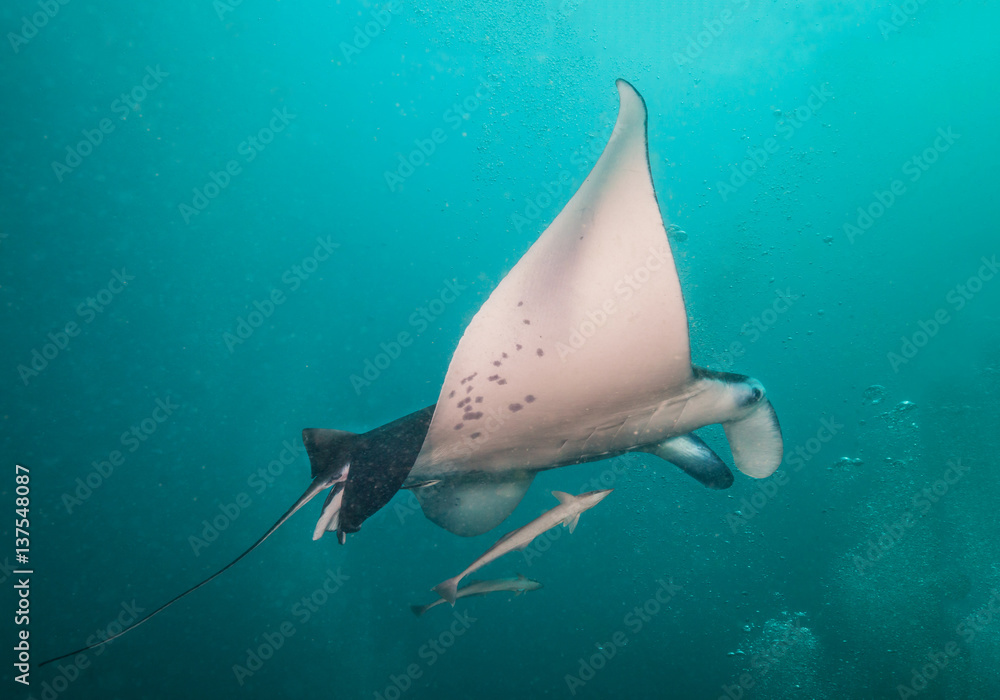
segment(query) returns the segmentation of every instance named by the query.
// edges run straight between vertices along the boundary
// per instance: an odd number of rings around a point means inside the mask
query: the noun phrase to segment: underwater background
[[[981,0],[637,3],[571,0],[479,4],[406,0],[387,4],[234,0],[164,3],[11,0],[2,6],[0,265],[2,404],[2,697],[11,698],[327,697],[332,698],[1000,698],[1000,547],[997,537],[1000,359],[998,140],[999,5]],[[307,426],[365,431],[435,402],[454,347],[476,310],[579,186],[601,152],[617,114],[619,76],[633,83],[647,102],[651,168],[687,303],[694,363],[761,379],[782,423],[786,458],[777,475],[714,492],[649,454],[543,472],[513,515],[495,532],[465,540],[431,524],[404,491],[343,545],[310,537],[321,506],[314,501],[236,567],[133,632],[85,656],[38,669],[36,663],[109,634],[220,568],[257,539],[305,489],[310,476],[299,433]],[[433,601],[430,587],[461,569],[503,534],[556,505],[549,490],[616,489],[570,536],[561,528],[478,573],[480,579],[521,574],[544,583],[542,590],[470,599],[414,617],[408,606]],[[30,469],[30,624],[19,624],[15,547],[16,463]],[[15,682],[18,631],[30,630],[30,687]],[[731,464],[721,428],[699,432]]]

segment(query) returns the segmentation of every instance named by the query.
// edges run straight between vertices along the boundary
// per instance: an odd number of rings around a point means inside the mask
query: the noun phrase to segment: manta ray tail
[[[149,620],[184,597],[212,581],[252,552],[259,546],[294,514],[313,498],[331,485],[330,479],[321,475],[314,479],[304,494],[253,544],[233,560],[211,575],[179,594],[123,630],[104,639],[68,653],[40,662],[40,667],[103,645],[123,635]]]

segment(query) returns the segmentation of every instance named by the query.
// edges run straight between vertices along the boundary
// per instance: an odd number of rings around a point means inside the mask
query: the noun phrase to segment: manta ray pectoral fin
[[[553,441],[572,438],[574,444],[598,412],[614,415],[628,415],[636,406],[662,402],[664,392],[682,391],[692,379],[688,321],[679,279],[650,172],[646,133],[647,111],[643,99],[631,84],[618,80],[619,115],[604,151],[575,194],[497,287],[469,323],[450,362],[428,433],[417,460],[416,474],[429,477],[459,462],[467,469],[507,469],[513,450],[521,466],[542,469],[551,465]],[[597,314],[602,314],[601,328],[580,344],[575,340]],[[488,433],[482,429],[489,415],[502,417]],[[635,275],[643,275],[642,284],[624,286]],[[613,301],[615,313],[601,312]]]
[[[770,476],[780,465],[783,455],[783,445],[780,427],[776,413],[767,398],[762,398],[753,410],[740,419],[722,423],[731,449],[736,467],[745,474],[754,478],[764,478]]]
[[[734,483],[733,473],[711,448],[694,433],[689,434],[673,437],[656,444],[641,448],[641,450],[655,455],[675,465],[705,486],[714,489],[727,489]]]
[[[412,491],[417,498],[426,517],[434,523],[455,534],[462,536],[475,536],[491,530],[507,518],[521,500],[534,478],[533,472],[513,471],[496,474],[471,474],[453,478],[441,479],[439,483]]]

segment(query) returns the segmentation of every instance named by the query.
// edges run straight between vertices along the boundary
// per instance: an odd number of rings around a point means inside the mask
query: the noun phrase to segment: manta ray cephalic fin
[[[708,488],[717,489],[727,489],[734,483],[733,473],[725,463],[703,440],[693,433],[670,438],[659,443],[641,449],[673,464]]]

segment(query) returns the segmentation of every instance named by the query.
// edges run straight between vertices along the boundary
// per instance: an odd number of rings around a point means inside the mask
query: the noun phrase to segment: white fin
[[[745,474],[757,479],[769,477],[780,465],[783,455],[783,441],[776,413],[768,400],[764,397],[750,414],[739,420],[723,423],[724,430],[730,445],[736,467]]]
[[[440,595],[440,596],[454,607],[457,599],[457,586],[459,577],[454,577],[456,578],[449,579],[435,586],[432,590]]]
[[[561,505],[569,504],[575,501],[577,497],[565,492],[553,490],[551,494],[558,499]]]
[[[570,534],[573,533],[578,523],[580,516],[579,512],[577,514],[570,516],[563,520],[564,526],[568,527]]]
[[[339,516],[344,493],[344,482],[342,481],[334,484],[324,503],[323,509],[314,529],[313,538],[314,541],[320,539],[325,532],[337,530],[339,525]]]
[[[673,259],[651,179],[646,144],[646,110],[642,99],[629,83],[619,80],[620,110],[612,136],[594,168],[567,205],[495,289],[467,327],[451,361],[414,473],[440,474],[467,470],[471,456],[478,470],[510,469],[512,457],[521,468],[548,468],[561,444],[583,444],[594,431],[595,409],[601,419],[617,416],[620,424],[639,406],[656,405],[672,393],[681,393],[692,377],[686,312]],[[635,445],[635,435],[623,432],[621,439]]]

